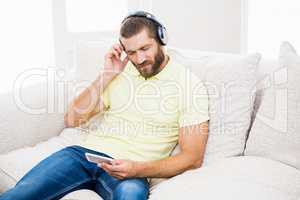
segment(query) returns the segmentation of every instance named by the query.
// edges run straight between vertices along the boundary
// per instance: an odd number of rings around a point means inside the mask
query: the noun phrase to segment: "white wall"
[[[186,1],[162,0],[128,0],[128,10],[144,9],[153,12],[166,26],[168,30],[170,39],[169,45],[183,48],[224,52],[237,53],[241,52],[242,39],[241,35],[242,25],[242,2],[245,0],[192,0]],[[72,59],[72,52],[77,41],[88,40],[92,41],[106,39],[117,39],[117,31],[113,32],[93,32],[73,33],[67,32],[65,6],[64,0],[53,0],[54,29],[55,41],[56,63],[58,67],[63,67],[69,69],[73,66]]]
[[[29,70],[34,68],[45,69],[50,66],[54,67],[55,63],[52,19],[51,0],[45,0],[41,1],[35,0],[12,0],[8,1],[0,1],[0,67],[0,93],[3,93],[12,90],[15,80],[25,74]],[[36,75],[31,79],[39,79],[40,77]]]
[[[198,0],[182,1],[166,0],[162,1],[158,0],[153,0],[152,7],[153,13],[160,17],[165,22],[170,34],[170,45],[173,45],[185,48],[225,52],[238,53],[241,51],[241,28],[242,30],[241,22],[242,18],[241,16],[242,0]]]

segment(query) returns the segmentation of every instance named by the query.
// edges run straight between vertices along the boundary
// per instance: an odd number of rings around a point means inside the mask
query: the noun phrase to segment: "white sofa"
[[[230,200],[247,199],[251,200],[255,199],[264,200],[300,200],[300,171],[295,168],[277,161],[262,157],[254,156],[235,156],[217,160],[211,164],[195,170],[191,170],[179,175],[164,181],[154,179],[151,185],[151,190],[149,199],[194,199],[213,200],[217,199]],[[63,121],[63,112],[57,112],[57,104],[53,103],[54,107],[47,108],[49,112],[42,114],[34,114],[26,113],[17,105],[12,92],[5,94],[1,94],[0,102],[0,193],[4,192],[10,188],[29,170],[41,160],[56,151],[66,146],[76,144],[88,134],[84,130],[73,128],[64,128]],[[45,107],[47,101],[53,101],[53,99],[47,99],[46,83],[38,83],[38,84],[22,89],[22,94],[23,102],[26,102],[27,107],[38,108]],[[92,200],[101,199],[97,194],[92,191],[84,190],[78,190],[67,195],[62,199],[83,200]],[[257,73],[258,80],[268,74],[278,65],[276,60],[271,60],[261,59]],[[76,61],[78,63],[76,77],[86,76],[85,78],[95,74],[87,68],[78,68],[81,62],[88,62],[81,58],[77,54]],[[218,53],[206,52],[200,52],[188,50],[179,50],[188,57],[199,58],[205,55],[222,55]],[[102,52],[95,47],[94,52],[89,54],[88,59],[95,59],[95,55],[101,57]],[[90,124],[99,122],[96,116]],[[76,54],[80,53],[85,47],[77,49]],[[255,107],[258,107],[259,101],[255,101],[256,103]],[[82,74],[86,70],[87,74]]]

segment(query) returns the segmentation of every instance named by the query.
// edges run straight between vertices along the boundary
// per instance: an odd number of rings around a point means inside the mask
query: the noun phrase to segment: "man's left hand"
[[[124,160],[116,159],[112,161],[112,164],[104,163],[98,164],[99,168],[100,167],[109,174],[119,179],[131,178],[136,176],[137,174],[137,164],[139,163],[129,160]]]

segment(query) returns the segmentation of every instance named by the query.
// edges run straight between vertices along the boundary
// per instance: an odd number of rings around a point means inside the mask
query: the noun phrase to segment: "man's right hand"
[[[127,55],[124,59],[125,60],[121,60],[121,55],[123,51],[123,49],[121,45],[117,43],[118,44],[113,45],[110,49],[105,56],[104,71],[104,73],[112,79],[123,71],[129,60]]]
[[[78,126],[82,123],[87,121],[94,115],[100,112],[103,112],[104,105],[102,99],[101,101],[100,95],[104,90],[112,79],[122,72],[129,60],[127,56],[124,60],[121,60],[121,54],[123,50],[121,44],[114,44],[105,56],[104,73],[100,74],[94,82],[87,88],[77,97],[71,102],[65,115],[65,123],[66,127],[74,127]]]

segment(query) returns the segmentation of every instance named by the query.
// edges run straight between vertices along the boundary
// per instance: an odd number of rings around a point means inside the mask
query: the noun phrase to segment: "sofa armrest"
[[[57,96],[53,95],[49,95],[49,90],[47,90],[47,82],[40,82],[33,85],[22,88],[17,90],[15,89],[9,92],[0,94],[0,154],[22,147],[34,145],[39,142],[49,139],[49,138],[59,134],[64,127],[64,122],[63,117],[64,113],[62,110],[60,113],[56,107],[55,109],[56,101],[52,101]]]

